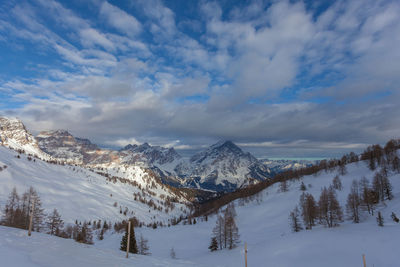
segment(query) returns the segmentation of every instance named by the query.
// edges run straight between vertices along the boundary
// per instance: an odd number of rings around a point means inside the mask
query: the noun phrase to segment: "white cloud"
[[[133,16],[129,14],[117,7],[105,1],[101,6],[100,10],[100,14],[107,22],[109,24],[120,32],[132,37],[141,32],[142,28],[141,23]]]
[[[82,44],[87,47],[92,47],[96,45],[98,45],[108,50],[115,50],[115,47],[113,43],[109,40],[108,40],[106,36],[100,33],[96,30],[91,28],[88,28],[80,30],[79,34],[81,39]]]
[[[12,13],[19,16],[18,23],[11,23],[4,17],[0,22],[0,31],[5,38],[28,41],[46,51],[55,51],[63,65],[53,68],[49,66],[41,67],[45,75],[37,79],[14,79],[0,82],[1,92],[19,91],[11,96],[16,101],[29,101],[26,106],[8,111],[26,120],[32,129],[67,128],[78,135],[88,137],[99,143],[120,146],[141,141],[187,149],[199,147],[199,143],[212,142],[221,139],[231,139],[251,148],[297,150],[316,149],[331,151],[359,149],[366,144],[385,141],[398,135],[400,119],[392,114],[398,114],[400,97],[398,92],[400,61],[400,5],[396,2],[374,1],[343,1],[335,3],[316,19],[312,15],[301,2],[277,1],[267,7],[258,2],[241,9],[236,9],[222,16],[222,10],[216,3],[202,2],[201,7],[209,13],[201,23],[199,37],[188,36],[175,27],[177,16],[160,1],[142,1],[139,5],[147,18],[142,24],[131,15],[106,1],[102,3],[100,15],[116,32],[108,32],[91,21],[81,18],[55,1],[49,1],[48,12],[55,25],[64,29],[63,39],[52,27],[46,27],[38,9],[17,7]],[[208,96],[211,100],[204,102],[188,102],[176,100],[198,94]],[[142,40],[143,31],[152,38]],[[290,90],[290,98],[279,97]],[[310,81],[303,84],[299,77]],[[277,103],[266,105],[266,100]],[[68,71],[63,70],[62,66],[68,66]],[[297,90],[287,89],[295,85]],[[72,116],[65,119],[66,112]],[[130,31],[129,24],[135,25]],[[47,2],[41,1],[43,8]]]
[[[105,142],[105,144],[114,146],[123,147],[124,147],[130,144],[133,145],[138,145],[142,144],[135,139],[135,138],[130,138],[126,139],[120,139],[108,141]]]

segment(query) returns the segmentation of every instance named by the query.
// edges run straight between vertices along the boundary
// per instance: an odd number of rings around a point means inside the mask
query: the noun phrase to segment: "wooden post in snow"
[[[35,205],[35,198],[33,198],[32,206],[32,210],[31,211],[29,225],[28,232],[28,236],[31,236],[31,233],[33,220]]]
[[[365,254],[362,255],[363,259],[363,266],[366,267],[367,265],[366,266],[366,261]]]
[[[245,267],[247,267],[247,244],[245,241]]]
[[[126,258],[128,258],[130,246],[130,235],[131,225],[131,221],[129,221],[128,224],[128,232],[127,243]]]

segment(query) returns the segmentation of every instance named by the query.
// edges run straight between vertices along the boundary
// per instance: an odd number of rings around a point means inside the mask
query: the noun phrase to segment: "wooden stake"
[[[366,265],[366,261],[365,254],[362,255],[363,259],[363,263],[364,267],[368,266]]]
[[[126,258],[128,258],[130,245],[130,235],[131,225],[131,221],[129,221],[128,224],[128,234],[127,243]]]
[[[28,236],[31,236],[32,225],[34,213],[35,205],[35,198],[33,198],[32,208],[30,216],[29,228],[28,231]]]
[[[245,267],[247,267],[247,244],[245,241]]]

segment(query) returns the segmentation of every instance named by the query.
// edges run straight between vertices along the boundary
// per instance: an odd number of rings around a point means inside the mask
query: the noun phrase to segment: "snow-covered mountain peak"
[[[152,146],[147,143],[140,145],[128,145],[119,151],[121,155],[125,156],[132,159],[139,160],[139,159],[144,162],[152,165],[154,164],[158,165],[162,165],[166,164],[171,163],[181,158],[181,156],[176,152],[174,148],[167,148],[159,146]]]
[[[221,141],[211,146],[207,149],[203,151],[196,154],[190,158],[190,162],[195,163],[201,163],[208,160],[217,160],[215,159],[223,160],[229,157],[230,158],[234,157],[235,158],[243,157],[243,156],[252,158],[252,160],[257,160],[248,153],[245,153],[236,145],[231,141]]]
[[[67,130],[59,129],[57,130],[55,130],[43,131],[38,134],[37,137],[42,138],[46,138],[54,136],[72,136]]]
[[[231,141],[221,141],[211,146],[207,149],[198,153],[191,157],[188,163],[183,163],[177,166],[175,170],[179,175],[185,177],[190,185],[217,191],[230,191],[260,180],[264,180],[269,178],[271,174],[268,168],[266,167],[253,156],[249,153],[246,153]]]
[[[271,171],[253,156],[245,152],[231,141],[221,141],[196,154],[188,160],[184,158],[171,147],[153,146],[147,143],[128,145],[118,151],[100,148],[87,139],[75,137],[66,130],[43,131],[35,138],[27,131],[21,121],[17,119],[2,118],[0,122],[1,128],[0,141],[2,145],[23,150],[30,154],[34,154],[44,159],[54,159],[71,164],[78,164],[84,167],[103,169],[138,167],[150,170],[163,182],[178,187],[188,187],[203,188],[218,191],[230,191],[247,185],[271,177]]]
[[[0,145],[1,145],[17,150],[22,150],[29,154],[36,156],[43,159],[50,159],[49,155],[45,154],[39,147],[37,141],[33,135],[28,132],[24,124],[18,118],[14,118],[0,117]]]
[[[100,149],[96,145],[91,143],[88,139],[78,138],[75,137],[66,130],[54,130],[50,131],[44,131],[39,134],[36,138],[38,141],[39,146],[42,150],[56,158],[62,159],[69,162],[80,163],[84,163],[89,161],[88,153],[92,153]]]
[[[229,141],[221,141],[215,144],[210,147],[211,150],[216,150],[221,152],[232,153],[239,155],[241,155],[245,153],[235,144],[231,141],[227,140]]]

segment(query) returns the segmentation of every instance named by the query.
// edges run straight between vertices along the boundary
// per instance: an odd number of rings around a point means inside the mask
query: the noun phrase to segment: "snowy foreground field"
[[[17,152],[0,146],[0,167],[7,166],[0,173],[0,205],[2,210],[5,205],[11,190],[15,187],[21,196],[31,185],[35,188],[41,198],[44,209],[48,212],[56,208],[66,223],[73,223],[76,219],[80,221],[98,220],[116,222],[128,218],[120,213],[120,206],[124,211],[125,207],[129,208],[129,216],[136,216],[141,222],[150,223],[155,216],[157,220],[168,224],[168,218],[179,217],[186,208],[183,204],[175,203],[175,208],[167,213],[155,210],[138,201],[134,201],[133,193],[143,193],[138,188],[127,184],[107,182],[105,177],[81,167],[65,165],[65,166],[50,164],[40,160],[28,160],[26,155],[22,154],[19,159]],[[142,178],[145,174],[137,167],[136,173],[126,177],[133,179],[144,187],[145,183]],[[157,194],[151,198],[155,201],[160,200],[160,194],[169,196],[169,192],[158,187],[151,190]]]
[[[210,216],[207,222],[199,220],[196,225],[182,225],[157,229],[143,228],[136,228],[136,238],[141,234],[149,240],[151,256],[132,255],[129,259],[124,259],[124,253],[118,250],[122,234],[107,233],[103,241],[96,240],[93,246],[76,243],[72,240],[67,240],[37,233],[28,239],[26,231],[4,227],[0,227],[0,250],[1,266],[173,266],[244,266],[244,242],[248,243],[248,266],[302,266],[306,267],[335,266],[362,266],[362,254],[366,254],[367,266],[384,267],[399,266],[399,253],[398,238],[400,234],[400,224],[393,222],[389,215],[393,212],[400,216],[400,175],[390,175],[390,180],[393,186],[394,199],[378,206],[376,211],[381,211],[385,221],[384,227],[378,227],[375,218],[365,213],[360,224],[354,224],[347,220],[338,227],[332,228],[317,226],[311,230],[291,233],[288,217],[291,210],[298,204],[301,193],[299,189],[301,181],[289,183],[289,192],[279,192],[279,184],[262,191],[262,202],[253,201],[241,206],[236,202],[237,220],[241,242],[237,249],[212,252],[208,251],[212,229],[215,224],[216,216]],[[343,209],[352,180],[366,176],[371,182],[374,173],[369,170],[364,162],[347,165],[347,174],[341,177],[344,189],[338,192],[338,198]],[[309,176],[302,179],[307,186],[307,192],[312,193],[318,200],[322,186],[328,186],[337,172],[327,173],[323,172],[317,176]],[[170,251],[173,246],[177,259],[171,259]]]

